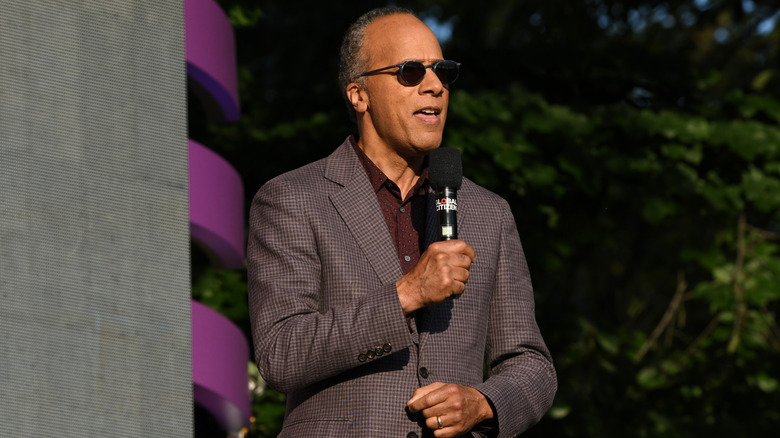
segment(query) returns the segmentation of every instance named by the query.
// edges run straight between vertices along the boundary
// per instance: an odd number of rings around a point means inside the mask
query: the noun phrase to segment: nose
[[[430,93],[437,96],[441,94],[445,88],[439,77],[435,74],[433,70],[432,65],[426,67],[426,73],[423,78],[422,82],[419,84],[418,89],[419,93],[422,94]]]

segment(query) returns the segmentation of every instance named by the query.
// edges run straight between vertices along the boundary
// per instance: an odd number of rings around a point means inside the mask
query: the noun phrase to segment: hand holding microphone
[[[470,267],[475,257],[474,249],[463,240],[457,240],[457,193],[462,181],[462,167],[459,150],[450,148],[437,148],[430,153],[429,164],[429,181],[437,196],[436,204],[439,235],[439,241],[429,246],[409,273],[395,283],[404,313],[408,315],[418,309],[441,302],[451,296],[460,295],[465,289],[465,284],[468,280]]]

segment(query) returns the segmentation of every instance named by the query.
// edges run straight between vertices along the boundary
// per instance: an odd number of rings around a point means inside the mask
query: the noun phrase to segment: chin
[[[441,144],[443,136],[441,132],[431,132],[419,136],[414,143],[422,149],[429,150],[437,148]]]
[[[412,152],[411,156],[406,158],[420,158],[428,155],[432,150],[437,148],[440,146],[440,142],[435,142],[437,143],[416,144],[412,146]]]
[[[437,139],[426,142],[421,145],[421,150],[423,150],[426,154],[432,150],[437,148],[441,146],[442,141],[442,137],[438,137]]]

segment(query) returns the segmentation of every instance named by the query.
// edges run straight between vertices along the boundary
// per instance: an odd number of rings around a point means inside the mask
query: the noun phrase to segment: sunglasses
[[[447,85],[452,83],[458,78],[460,63],[449,60],[442,60],[426,66],[421,61],[406,61],[402,63],[381,68],[365,72],[358,76],[361,77],[398,67],[399,69],[397,73],[402,83],[406,85],[413,86],[417,85],[421,83],[426,73],[426,69],[430,68],[443,84]]]

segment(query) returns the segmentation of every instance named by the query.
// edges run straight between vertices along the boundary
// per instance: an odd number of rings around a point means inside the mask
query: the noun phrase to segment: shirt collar
[[[357,144],[353,136],[349,136],[349,141],[358,157],[368,177],[374,191],[377,192],[390,183],[397,190],[395,183],[386,176],[373,162]],[[423,169],[419,178],[414,188],[414,193],[418,193],[421,187],[427,187],[428,181],[428,157],[426,157],[423,164]]]

